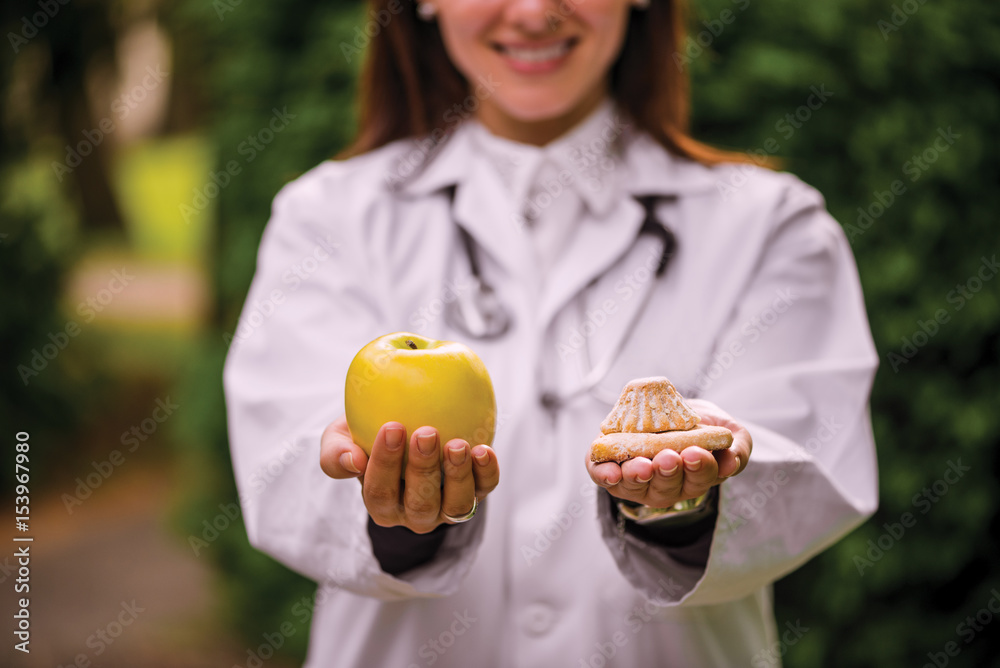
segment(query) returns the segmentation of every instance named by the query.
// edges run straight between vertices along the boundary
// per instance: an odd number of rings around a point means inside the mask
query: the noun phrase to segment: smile
[[[579,40],[573,37],[541,46],[494,44],[494,49],[503,56],[509,65],[519,72],[547,72],[559,66]]]

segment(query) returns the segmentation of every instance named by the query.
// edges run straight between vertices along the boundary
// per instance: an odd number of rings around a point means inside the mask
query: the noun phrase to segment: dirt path
[[[34,503],[31,578],[32,651],[29,657],[11,649],[9,630],[1,656],[12,657],[1,665],[34,667],[105,666],[145,668],[230,668],[243,665],[247,651],[223,630],[218,618],[217,600],[209,564],[195,557],[181,537],[173,534],[166,524],[172,482],[165,470],[147,467],[114,476],[70,515],[57,493]],[[4,610],[14,610],[13,572],[5,573],[3,558],[11,553],[5,549],[0,558],[0,591]],[[266,663],[267,668],[286,668],[274,658]]]

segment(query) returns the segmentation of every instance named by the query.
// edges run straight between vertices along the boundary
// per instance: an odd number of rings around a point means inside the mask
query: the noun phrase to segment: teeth
[[[504,47],[504,51],[510,56],[518,60],[534,63],[549,61],[556,59],[566,54],[569,49],[569,42],[568,40],[543,48],[524,48]]]

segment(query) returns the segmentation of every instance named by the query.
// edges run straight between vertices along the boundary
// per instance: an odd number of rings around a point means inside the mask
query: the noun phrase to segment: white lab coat
[[[709,168],[673,157],[645,135],[627,131],[620,161],[603,167],[606,187],[588,188],[587,208],[560,259],[540,268],[514,208],[469,140],[466,123],[417,174],[389,189],[423,152],[403,141],[349,160],[326,162],[286,186],[278,195],[260,249],[257,270],[227,362],[225,380],[233,461],[250,543],[321,584],[311,625],[308,667],[426,666],[772,666],[779,636],[772,609],[771,584],[861,524],[877,507],[876,459],[866,404],[877,361],[850,247],[817,192],[790,175],[734,165]],[[344,374],[355,352],[374,337],[400,329],[465,342],[483,358],[495,385],[499,414],[496,441],[502,479],[474,521],[452,528],[434,561],[395,578],[379,569],[366,529],[367,516],[357,481],[328,479],[318,467],[320,433],[343,409]],[[617,534],[605,496],[586,475],[583,455],[627,379],[664,374],[686,395],[712,400],[747,426],[754,439],[753,456],[744,473],[721,484],[720,512],[706,566],[681,562],[672,551]],[[514,316],[511,332],[496,341],[468,341],[447,325],[441,309],[468,285],[468,261],[460,246],[456,223],[477,241],[485,275]],[[629,327],[644,290],[654,290],[623,351],[597,389],[571,402],[553,419],[537,402],[542,387],[568,393]],[[650,279],[660,242],[638,234],[643,211],[629,193],[662,195],[657,214],[675,233],[679,246],[663,279]],[[439,189],[457,183],[453,212]]]

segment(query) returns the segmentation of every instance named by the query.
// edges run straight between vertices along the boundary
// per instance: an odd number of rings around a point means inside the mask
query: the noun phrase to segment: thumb
[[[368,458],[364,451],[352,440],[344,418],[338,418],[325,429],[321,439],[320,456],[320,466],[324,473],[333,479],[342,479],[355,478],[363,474],[368,462]]]

